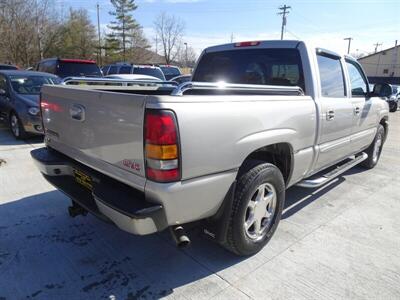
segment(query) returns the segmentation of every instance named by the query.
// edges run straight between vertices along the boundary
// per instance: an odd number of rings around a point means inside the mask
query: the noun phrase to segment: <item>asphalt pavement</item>
[[[183,250],[177,249],[167,232],[141,237],[128,234],[91,216],[72,218],[68,216],[69,199],[46,182],[32,162],[29,152],[34,148],[43,146],[40,138],[16,142],[4,126],[0,126],[0,299],[148,299],[164,297],[175,299],[355,299],[400,299],[400,111],[390,114],[390,132],[378,166],[370,171],[357,166],[323,188],[312,190],[296,187],[289,189],[283,218],[273,240],[258,254],[249,258],[238,258],[206,239],[195,229],[190,230],[191,246]]]

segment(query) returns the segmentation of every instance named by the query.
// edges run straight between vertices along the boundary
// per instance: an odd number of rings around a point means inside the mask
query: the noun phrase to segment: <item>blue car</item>
[[[26,138],[30,135],[34,135],[43,134],[42,124],[39,105],[40,99],[40,93],[41,87],[45,84],[56,84],[60,83],[60,79],[56,76],[51,74],[31,71],[9,70],[0,70],[0,115],[10,127],[12,133],[16,139],[22,139]]]

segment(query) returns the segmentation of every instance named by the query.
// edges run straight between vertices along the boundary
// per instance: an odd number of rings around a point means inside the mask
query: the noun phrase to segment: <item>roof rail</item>
[[[152,85],[162,85],[177,86],[177,83],[169,81],[163,81],[141,80],[126,79],[106,78],[102,78],[80,77],[67,77],[62,80],[61,84],[65,85],[78,84],[82,84],[84,83],[89,84],[102,85],[129,86],[129,84]]]
[[[286,86],[264,85],[240,84],[233,84],[222,82],[186,82],[181,84],[175,88],[171,95],[176,96],[183,96],[186,91],[193,90],[204,90],[227,91],[246,93],[247,92],[256,94],[279,95],[304,95],[304,91],[300,87],[296,86]]]

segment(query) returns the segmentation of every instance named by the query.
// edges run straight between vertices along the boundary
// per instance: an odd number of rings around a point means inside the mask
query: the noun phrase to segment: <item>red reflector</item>
[[[177,181],[181,178],[180,177],[179,169],[167,170],[158,170],[147,167],[147,175],[148,179],[153,180],[159,182],[166,182]]]
[[[260,41],[245,41],[247,42],[243,42],[235,43],[235,47],[243,47],[256,46],[260,45]]]
[[[146,144],[163,145],[168,145],[177,144],[177,134],[175,120],[173,113],[169,111],[148,110],[146,114],[145,123],[145,132]]]

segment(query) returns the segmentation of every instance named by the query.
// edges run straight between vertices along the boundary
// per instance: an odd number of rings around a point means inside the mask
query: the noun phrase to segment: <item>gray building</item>
[[[371,83],[378,83],[384,82],[394,84],[400,84],[400,45],[398,45],[396,40],[396,46],[368,55],[358,59],[359,62],[363,67]]]

